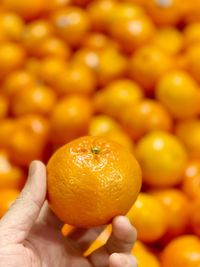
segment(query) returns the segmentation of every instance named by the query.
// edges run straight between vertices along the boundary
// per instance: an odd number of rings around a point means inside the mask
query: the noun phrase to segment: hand
[[[30,167],[29,176],[27,182],[19,197],[6,214],[0,221],[0,267],[91,267],[137,267],[135,258],[130,253],[136,238],[136,232],[126,218],[122,216],[116,217],[113,221],[113,231],[111,236],[106,245],[92,253],[87,259],[82,254],[97,237],[102,229],[100,228],[93,228],[88,230],[82,229],[76,229],[66,238],[62,236],[61,231],[62,223],[53,214],[49,209],[45,201],[46,195],[46,170],[44,165],[38,161],[33,161]]]

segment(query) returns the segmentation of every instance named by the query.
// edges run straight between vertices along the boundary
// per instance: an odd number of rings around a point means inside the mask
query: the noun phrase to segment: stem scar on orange
[[[62,147],[52,156],[47,165],[48,187],[48,199],[51,208],[62,221],[73,226],[85,228],[102,225],[109,223],[116,215],[125,215],[130,209],[137,197],[141,186],[141,172],[140,167],[132,154],[122,146],[108,139],[100,137],[86,136],[75,140]]]

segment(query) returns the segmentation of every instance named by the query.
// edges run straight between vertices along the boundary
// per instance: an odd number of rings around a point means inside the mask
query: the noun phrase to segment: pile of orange
[[[133,251],[137,258],[141,267],[178,267],[182,266],[193,267],[200,267],[200,81],[200,4],[198,0],[122,0],[36,0],[32,1],[18,0],[2,0],[0,4],[0,216],[2,216],[19,193],[25,182],[28,164],[35,159],[40,159],[46,163],[55,150],[76,138],[87,135],[105,137],[119,143],[127,149],[137,158],[142,168],[143,180],[142,192],[129,212],[128,216],[137,229],[139,241]],[[97,244],[103,244],[102,238]]]

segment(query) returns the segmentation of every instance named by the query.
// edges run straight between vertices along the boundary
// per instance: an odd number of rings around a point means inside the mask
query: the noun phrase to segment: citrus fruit
[[[154,87],[156,83],[160,78],[161,76],[171,69],[172,65],[172,60],[169,55],[157,46],[155,45],[144,45],[146,46],[142,46],[135,51],[132,56],[130,60],[130,66],[129,73],[131,77],[143,87],[146,91],[150,91],[154,90]]]
[[[125,109],[130,106],[134,106],[136,102],[143,98],[143,94],[142,90],[139,85],[132,81],[127,79],[122,79],[120,80],[116,80],[109,84],[104,88],[97,92],[94,99],[95,105],[96,110],[103,113],[116,118],[119,118],[121,111]]]
[[[143,249],[138,249],[134,247],[132,251],[132,254],[136,257],[138,264],[138,266],[143,267],[159,267],[161,266],[159,262],[159,261],[156,256],[145,248]]]
[[[144,182],[152,186],[173,186],[178,184],[182,181],[182,177],[187,159],[187,155],[183,146],[176,137],[168,133],[160,131],[153,131],[140,139],[136,147],[136,152],[137,156],[142,168]]]
[[[63,144],[83,135],[87,134],[88,129],[90,120],[92,116],[93,110],[92,103],[90,99],[86,97],[82,96],[76,96],[72,95],[72,96],[64,98],[58,102],[53,111],[50,119],[51,129],[51,140],[55,143],[59,144]]]
[[[131,52],[135,49],[146,44],[150,41],[151,41],[154,36],[155,30],[154,26],[151,20],[151,19],[146,16],[137,16],[139,17],[135,17],[128,19],[123,19],[121,20],[119,19],[112,23],[110,27],[109,26],[109,31],[112,37],[118,42],[119,42],[125,51]]]
[[[0,150],[0,190],[7,189],[16,189],[20,190],[24,184],[25,178],[23,170],[15,166],[11,163],[9,155],[6,151]]]
[[[200,43],[200,23],[198,22],[193,22],[195,23],[191,23],[187,25],[186,26],[184,29],[183,33],[184,35],[184,43],[186,47],[192,47],[192,46],[197,44]]]
[[[0,218],[5,214],[12,204],[16,199],[18,196],[20,192],[19,190],[15,189],[2,189],[4,190],[0,190]]]
[[[13,72],[12,72],[8,75],[6,77],[3,84],[3,92],[7,95],[12,98],[15,94],[20,92],[23,88],[25,88],[33,86],[36,82],[36,77],[25,69],[21,69],[23,70],[17,70]]]
[[[135,226],[138,233],[138,239],[141,241],[150,243],[159,240],[165,233],[167,229],[167,217],[163,208],[163,206],[155,197],[150,195],[146,193],[140,193],[135,203],[130,210],[127,215],[130,220],[134,226]]]
[[[200,264],[200,243],[199,239],[195,236],[190,235],[182,236],[177,238],[173,240],[165,247],[163,252],[162,253],[161,262],[163,267],[167,267],[171,266],[176,267],[180,267],[184,266],[191,267],[198,267]]]
[[[87,10],[92,24],[92,28],[97,31],[106,31],[110,22],[112,15],[115,10],[116,6],[117,5],[115,0],[98,0],[96,1],[92,1],[88,7],[88,9]]]
[[[0,18],[0,40],[3,41],[19,41],[21,38],[22,33],[24,29],[24,23],[22,19],[16,14],[12,12],[2,12]]]
[[[109,223],[114,216],[122,214],[126,214],[136,199],[140,189],[141,183],[141,173],[139,165],[132,154],[120,145],[105,138],[88,136],[80,138],[69,143],[58,150],[50,159],[47,165],[48,187],[48,197],[50,206],[57,216],[63,221],[68,224],[80,227],[88,227],[102,225]]]
[[[32,114],[37,114],[48,115],[52,110],[55,104],[56,98],[56,97],[53,91],[49,87],[42,85],[35,85],[29,88],[26,88],[20,91],[14,98],[12,102],[12,111],[15,116],[17,116],[29,114],[34,113]]]
[[[200,92],[198,86],[194,80],[186,72],[179,70],[175,70],[164,75],[159,81],[156,87],[156,96],[159,101],[166,107],[174,118],[189,118],[199,114]]]
[[[23,48],[19,45],[11,42],[0,43],[0,78],[2,78],[6,75],[20,67],[21,67],[24,62],[25,58],[25,52]]]
[[[58,74],[58,80],[55,86],[59,95],[74,94],[80,94],[91,95],[94,91],[96,87],[96,82],[97,84],[96,78],[93,72],[87,66],[79,65],[73,65],[73,64],[68,66],[65,71],[62,72]]]
[[[192,119],[188,120],[182,121],[176,124],[176,133],[179,139],[184,144],[190,158],[194,158],[199,159],[200,155],[200,120],[196,119]]]
[[[146,99],[139,101],[136,103],[125,108],[121,111],[121,108],[120,111],[121,115],[120,116],[120,120],[122,124],[131,137],[135,140],[141,137],[145,134],[153,130],[157,130],[170,131],[172,127],[172,120],[166,109],[157,101],[149,99],[146,98]]]
[[[25,19],[30,20],[28,19],[33,19],[40,15],[44,12],[47,5],[48,5],[48,1],[46,0],[35,0],[30,2],[25,0],[17,0],[19,1],[13,0],[3,0],[2,3],[7,9],[12,11],[18,14],[24,18]]]
[[[51,20],[56,30],[57,34],[62,38],[69,44],[72,46],[76,46],[79,45],[82,40],[83,37],[88,33],[90,26],[90,21],[88,15],[85,10],[78,7],[73,6],[69,6],[59,10],[55,10],[52,16]]]
[[[159,200],[164,206],[165,211],[167,214],[168,225],[166,235],[165,235],[167,239],[171,238],[175,238],[174,237],[185,233],[189,224],[190,206],[189,201],[185,194],[181,191],[177,189],[168,189],[164,190],[156,190],[151,192],[151,194]]]
[[[187,165],[186,166],[183,177],[182,188],[186,195],[192,199],[199,198],[200,196],[200,162],[199,160],[195,160],[193,161],[189,161]]]
[[[175,55],[181,52],[183,48],[184,41],[183,37],[182,32],[177,29],[173,27],[165,27],[158,29],[158,30],[153,41],[153,44],[157,45],[159,47],[164,51],[170,54],[171,55]],[[168,40],[168,42],[165,41]]]
[[[200,49],[200,45],[198,42],[198,44],[191,46],[188,50],[186,54],[187,62],[187,69],[190,74],[195,78],[197,82],[200,82]]]

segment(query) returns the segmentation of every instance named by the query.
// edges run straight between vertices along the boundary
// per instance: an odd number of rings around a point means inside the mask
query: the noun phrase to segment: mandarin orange
[[[19,190],[15,189],[2,189],[4,190],[0,190],[0,218],[5,214],[12,204],[16,199],[18,196],[20,192]]]
[[[82,227],[88,227],[101,225],[109,223],[114,216],[122,214],[126,214],[136,199],[141,186],[141,171],[139,166],[133,155],[127,150],[118,144],[105,138],[88,136],[80,138],[69,143],[61,148],[52,156],[47,165],[48,187],[48,197],[50,206],[58,217],[63,221],[71,225]]]

